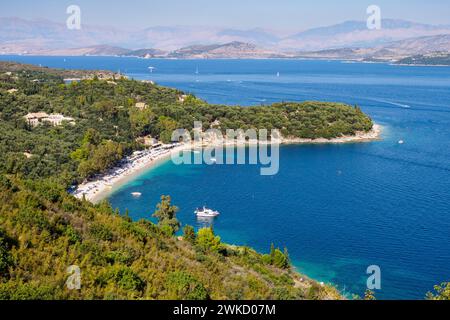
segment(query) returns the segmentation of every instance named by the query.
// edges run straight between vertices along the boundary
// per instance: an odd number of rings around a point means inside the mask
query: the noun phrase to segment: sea
[[[177,216],[183,225],[189,224],[199,228],[210,224],[224,242],[251,247],[266,254],[272,243],[277,247],[288,249],[290,259],[297,270],[314,279],[337,286],[342,293],[363,295],[367,287],[369,266],[379,266],[381,290],[374,290],[378,299],[422,299],[437,284],[450,280],[450,67],[422,67],[331,61],[297,60],[154,60],[114,57],[59,57],[1,56],[0,60],[9,60],[51,67],[82,69],[104,69],[123,73],[135,79],[152,80],[162,85],[181,89],[213,104],[257,106],[284,101],[321,100],[357,105],[383,127],[381,140],[363,143],[315,145],[290,145],[280,147],[280,165],[278,175],[262,176],[258,165],[177,165],[169,160],[142,173],[115,190],[109,197],[112,206],[124,212],[128,209],[133,219],[150,219],[161,195],[171,195],[173,204],[181,208]],[[199,221],[193,211],[203,205],[219,211],[221,215],[213,221]],[[143,195],[138,198],[132,196],[131,192],[139,192]]]

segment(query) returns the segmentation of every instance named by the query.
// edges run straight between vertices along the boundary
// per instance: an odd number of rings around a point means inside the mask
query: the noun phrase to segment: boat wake
[[[412,107],[409,105],[395,102],[379,99],[368,99],[370,100],[383,103],[392,105],[397,106],[403,108],[409,109]]]

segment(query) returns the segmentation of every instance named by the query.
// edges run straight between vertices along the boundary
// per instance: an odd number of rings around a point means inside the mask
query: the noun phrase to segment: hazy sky
[[[347,20],[366,20],[366,7],[372,4],[380,5],[383,18],[396,18],[418,22],[434,24],[450,24],[450,0],[289,0],[166,0],[160,1],[148,0],[8,0],[1,0],[0,9],[0,16],[15,16],[23,18],[43,18],[63,23],[67,19],[66,8],[73,3],[81,7],[83,23],[89,24],[115,26],[119,28],[142,28],[151,26],[192,25],[210,25],[234,28],[251,28],[260,27],[272,29],[297,30],[333,24]]]

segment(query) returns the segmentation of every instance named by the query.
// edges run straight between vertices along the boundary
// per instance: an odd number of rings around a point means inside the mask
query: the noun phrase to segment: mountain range
[[[14,18],[0,18],[0,54],[70,55],[97,55],[134,56],[148,58],[192,58],[196,59],[211,58],[314,58],[336,59],[381,60],[396,61],[414,55],[428,54],[434,52],[450,52],[450,25],[437,26],[392,19],[383,19],[381,30],[369,30],[363,21],[347,21],[336,25],[320,27],[289,34],[276,31],[259,28],[245,30],[215,27],[193,26],[159,26],[138,30],[123,30],[111,27],[83,25],[81,30],[68,30],[64,24],[45,20],[29,20]]]

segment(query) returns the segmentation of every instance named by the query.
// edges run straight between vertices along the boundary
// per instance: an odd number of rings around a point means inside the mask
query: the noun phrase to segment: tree
[[[183,234],[184,240],[185,240],[191,243],[195,243],[196,239],[196,236],[195,231],[193,227],[189,225],[186,225],[183,230]]]
[[[172,139],[172,135],[173,131],[177,129],[177,122],[171,118],[166,116],[163,116],[159,117],[158,122],[156,127],[159,132],[160,140],[165,143],[170,143]]]
[[[10,252],[10,246],[11,248],[10,242],[7,238],[3,236],[3,232],[0,228],[0,276],[5,278],[8,273],[9,269],[13,264],[13,258]]]
[[[166,285],[170,299],[187,300],[205,300],[209,299],[209,294],[207,290],[201,282],[189,274],[185,272],[180,271],[169,274]]]
[[[132,131],[134,136],[137,137],[145,135],[149,133],[150,126],[154,119],[155,115],[151,109],[140,110],[136,108],[131,108],[129,112],[129,118]]]
[[[180,208],[171,205],[171,197],[162,195],[161,198],[161,202],[157,205],[157,209],[152,216],[158,219],[158,224],[163,230],[168,232],[171,235],[175,234],[179,230],[180,226],[180,222],[176,219],[176,215]]]
[[[206,251],[210,251],[219,252],[221,251],[223,247],[221,243],[221,240],[219,236],[215,236],[212,228],[208,227],[210,228],[203,228],[198,231],[197,239],[196,242],[198,247]]]
[[[368,289],[365,292],[364,300],[369,301],[371,301],[376,300],[375,293],[372,291]]]
[[[287,249],[286,247],[283,252],[277,248],[276,249],[273,243],[271,245],[270,254],[262,256],[265,262],[265,263],[273,265],[279,268],[286,269],[288,269],[290,265],[289,256]]]
[[[429,292],[426,297],[429,300],[450,300],[450,282],[446,282],[448,283],[443,283],[440,285],[434,287],[434,289],[435,293]]]

